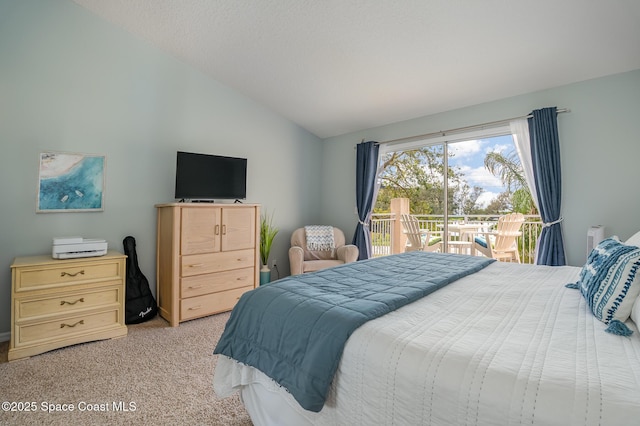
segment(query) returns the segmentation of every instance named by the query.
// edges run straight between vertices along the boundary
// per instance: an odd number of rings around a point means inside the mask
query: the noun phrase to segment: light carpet
[[[166,321],[159,317],[142,324],[130,325],[126,337],[77,345],[52,351],[26,359],[7,362],[8,342],[0,343],[0,399],[3,405],[0,415],[0,424],[41,425],[111,425],[115,424],[158,425],[252,425],[251,421],[237,395],[224,399],[218,398],[213,391],[212,380],[217,358],[212,352],[223,330],[230,313],[225,313],[182,323],[177,327],[170,327]],[[31,411],[7,411],[5,402],[14,402],[15,409],[36,408]],[[74,411],[63,411],[64,405]]]

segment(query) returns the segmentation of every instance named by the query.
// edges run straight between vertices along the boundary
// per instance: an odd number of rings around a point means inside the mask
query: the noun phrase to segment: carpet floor
[[[0,399],[3,404],[0,413],[0,424],[23,425],[207,425],[225,425],[244,426],[252,423],[237,394],[225,399],[218,398],[213,391],[212,380],[217,358],[212,353],[230,313],[225,313],[182,323],[177,327],[172,327],[159,316],[143,324],[130,325],[126,337],[77,345],[52,351],[26,359],[7,362],[8,341],[0,343]],[[8,407],[24,411],[8,411],[5,402],[15,403]]]

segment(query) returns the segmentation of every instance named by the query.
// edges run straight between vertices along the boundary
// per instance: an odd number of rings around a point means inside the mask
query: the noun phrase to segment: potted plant
[[[261,215],[260,228],[260,254],[262,266],[260,272],[260,285],[270,282],[271,272],[268,265],[268,261],[273,241],[278,232],[277,228],[272,225],[272,216],[269,216],[266,212]]]

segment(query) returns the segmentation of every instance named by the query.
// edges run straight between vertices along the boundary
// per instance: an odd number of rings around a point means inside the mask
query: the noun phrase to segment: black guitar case
[[[134,237],[128,236],[123,240],[124,252],[127,256],[126,265],[126,289],[125,312],[125,324],[135,324],[147,321],[155,317],[157,313],[157,304],[151,292],[148,280],[143,274],[139,268],[136,250],[136,243]]]

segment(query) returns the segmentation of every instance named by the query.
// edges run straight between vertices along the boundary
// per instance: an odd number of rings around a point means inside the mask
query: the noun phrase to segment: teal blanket
[[[233,310],[213,354],[222,354],[260,370],[289,391],[302,407],[308,410],[318,412],[322,409],[332,380],[348,337],[362,324],[408,304],[460,278],[482,269],[494,261],[486,258],[450,254],[428,253],[417,251],[361,261],[302,275],[291,276],[260,287],[244,294]]]

